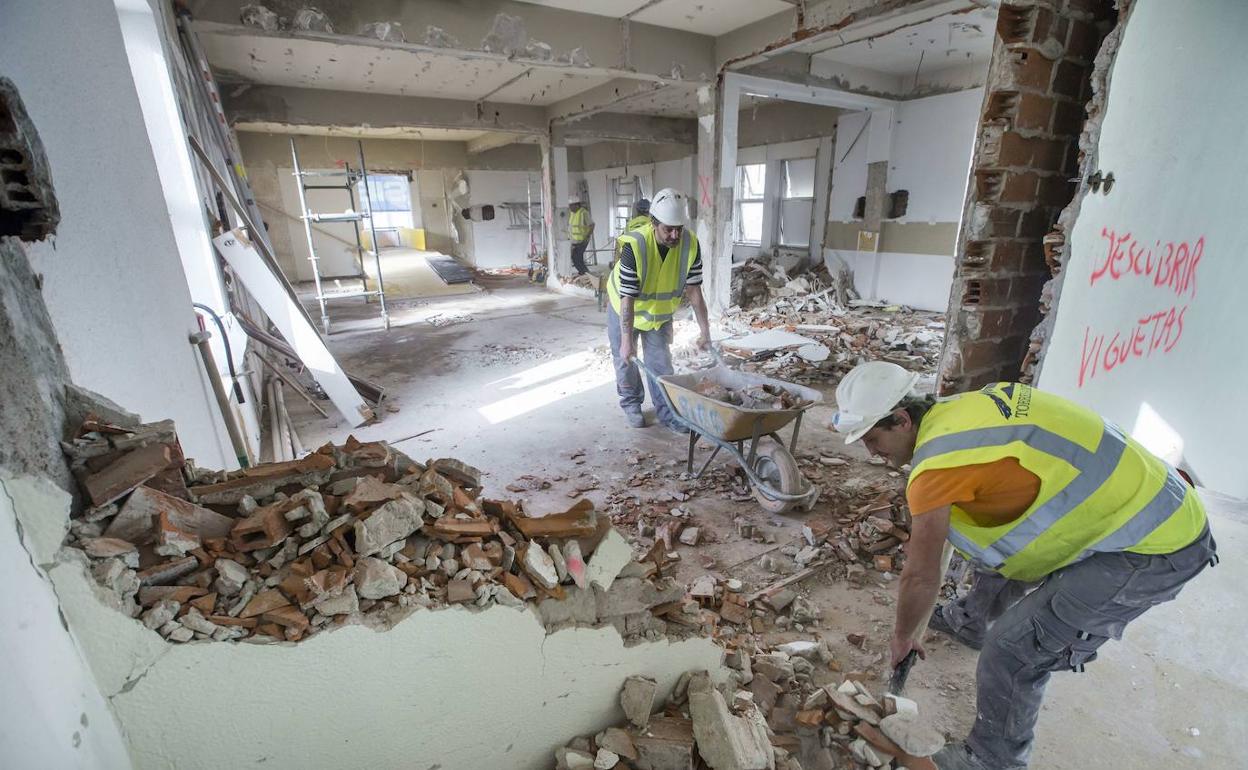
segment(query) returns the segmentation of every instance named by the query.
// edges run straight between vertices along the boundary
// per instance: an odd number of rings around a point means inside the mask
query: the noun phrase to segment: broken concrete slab
[[[406,573],[382,560],[370,557],[361,557],[356,562],[354,577],[356,589],[360,599],[380,599],[397,594],[402,590],[408,579]]]
[[[387,502],[380,507],[367,519],[355,523],[355,551],[362,556],[368,556],[378,552],[391,543],[407,537],[421,528],[423,522],[424,502],[419,498],[408,494],[398,499]]]
[[[657,682],[651,678],[639,676],[632,676],[625,679],[620,695],[620,704],[627,719],[639,728],[645,728],[649,722],[653,710],[657,687]]]
[[[692,770],[694,761],[694,750],[695,742],[691,720],[678,717],[659,716],[652,717],[646,730],[642,733],[631,737],[637,752],[637,767],[641,770]]]
[[[616,530],[610,529],[594,551],[587,566],[586,577],[590,583],[596,584],[608,592],[620,572],[633,558],[631,546],[625,538]]]
[[[523,552],[521,564],[527,574],[545,589],[553,589],[559,582],[559,576],[554,563],[549,554],[536,543],[530,542]]]
[[[764,719],[755,706],[748,705],[743,716],[735,716],[730,712],[722,694],[714,688],[707,672],[699,672],[691,678],[688,691],[689,706],[698,752],[713,770],[775,770],[775,762]]]
[[[944,737],[940,732],[917,716],[895,714],[885,717],[879,724],[880,730],[906,754],[922,757],[931,756],[941,749],[945,743]]]

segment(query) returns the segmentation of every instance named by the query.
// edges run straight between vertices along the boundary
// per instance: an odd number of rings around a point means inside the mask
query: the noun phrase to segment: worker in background
[[[630,232],[638,230],[650,224],[650,203],[649,199],[641,198],[634,204],[634,215],[628,221],[624,232]]]
[[[573,265],[579,275],[587,275],[588,271],[585,261],[584,256],[595,227],[580,197],[574,195],[569,198],[570,213],[569,218],[569,232],[572,243],[571,254]]]
[[[853,368],[838,386],[834,428],[850,443],[861,439],[867,450],[897,466],[912,465],[906,492],[913,523],[900,583],[896,623],[890,646],[894,668],[912,650],[926,657],[917,632],[932,611],[944,578],[943,545],[947,538],[981,573],[970,593],[957,607],[986,629],[977,668],[977,717],[967,741],[947,745],[933,758],[940,770],[1002,770],[1026,767],[1046,684],[1052,671],[1081,671],[1105,641],[1120,638],[1125,626],[1152,606],[1174,599],[1184,584],[1218,559],[1203,505],[1195,491],[1176,471],[1102,417],[1070,401],[1023,384],[1002,382],[945,399],[917,396],[911,391],[918,376],[887,362],[868,362]],[[947,611],[931,616],[931,627],[945,631],[940,622]]]
[[[621,235],[620,257],[611,271],[608,283],[608,335],[613,357],[620,405],[630,426],[640,428],[647,424],[641,410],[644,394],[641,372],[633,360],[639,340],[642,354],[648,369],[660,375],[673,373],[669,346],[672,340],[673,319],[683,297],[689,301],[700,330],[699,348],[709,348],[710,334],[706,304],[701,291],[702,265],[697,237],[687,228],[687,196],[667,187],[656,194],[649,208],[649,224]],[[650,383],[651,401],[656,405],[656,418],[672,430],[683,433],[688,431],[676,424],[674,416]]]

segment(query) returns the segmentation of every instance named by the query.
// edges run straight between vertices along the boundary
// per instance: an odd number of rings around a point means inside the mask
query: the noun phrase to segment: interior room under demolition
[[[1231,442],[1248,430],[1238,399],[1248,366],[1238,354],[1248,226],[1235,190],[1244,178],[1248,5],[1233,0],[269,0],[48,0],[0,3],[0,308],[2,631],[0,754],[9,768],[303,768],[745,770],[1243,767],[1248,669],[1240,663],[1248,477]],[[1111,549],[1099,541],[989,613],[975,650],[950,618],[1023,556],[983,561],[1025,528],[1063,527],[1126,471],[1104,458],[1112,441],[1201,517],[1220,554],[1181,593],[1143,594],[1141,583],[1187,550],[1140,548],[1161,526]],[[913,500],[931,462],[935,420],[973,397],[1001,425],[1028,424],[988,454],[1032,443],[1073,448],[1039,480],[997,543],[972,541],[970,502],[952,497],[943,531]],[[1009,763],[983,747],[994,720],[1029,720],[984,706],[1003,655],[1059,661],[1036,676],[1035,725]],[[1128,572],[1110,598],[1135,608],[1115,619],[1062,591],[1080,566],[1105,558]],[[1101,445],[1082,446],[1036,413],[1051,401],[1095,424]],[[855,405],[885,397],[852,387],[869,370],[907,379],[875,413]],[[894,461],[877,436],[908,430],[915,463]],[[863,420],[864,440],[846,444],[846,420]],[[1062,500],[1071,510],[1053,524],[1035,523]]]

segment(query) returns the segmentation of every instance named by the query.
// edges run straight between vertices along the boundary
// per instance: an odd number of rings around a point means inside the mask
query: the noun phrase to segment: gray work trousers
[[[1053,573],[1028,594],[1031,585],[995,576],[987,580],[979,573],[968,599],[981,589],[985,594],[961,605],[986,614],[974,620],[988,628],[977,666],[977,717],[966,744],[989,769],[1026,767],[1044,692],[1051,673],[1064,670],[1082,671],[1084,665],[1096,658],[1098,648],[1109,639],[1120,639],[1125,626],[1153,606],[1172,600],[1184,585],[1215,559],[1216,545],[1208,529],[1192,544],[1171,554],[1145,555],[1126,552],[1098,553]]]
[[[620,357],[621,332],[620,319],[613,306],[608,303],[608,334],[621,408],[626,412],[639,412],[644,400],[643,377],[637,364],[633,361],[623,362]],[[647,367],[657,375],[672,374],[674,370],[669,349],[672,332],[672,323],[668,322],[657,330],[643,331],[634,330],[635,341],[639,337],[639,347],[635,344],[636,353],[641,355]],[[656,392],[656,383],[648,382],[652,402],[655,406],[657,419],[664,424],[671,424],[674,418],[662,394]]]

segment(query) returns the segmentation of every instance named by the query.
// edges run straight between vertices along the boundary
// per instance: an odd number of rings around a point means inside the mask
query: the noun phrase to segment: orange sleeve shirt
[[[914,516],[948,505],[956,505],[970,516],[978,526],[990,527],[1009,523],[1024,514],[1038,496],[1040,488],[1040,478],[1026,469],[1015,458],[1006,458],[995,462],[924,471],[912,480],[907,490],[907,502]]]

